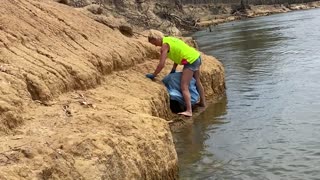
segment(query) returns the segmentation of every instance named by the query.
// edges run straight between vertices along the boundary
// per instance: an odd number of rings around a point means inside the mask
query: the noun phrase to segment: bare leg
[[[181,79],[181,88],[183,96],[185,101],[186,106],[186,110],[185,112],[177,113],[183,115],[190,117],[192,116],[192,111],[191,100],[189,88],[189,85],[194,73],[193,72],[193,71],[187,68],[186,67],[183,71]]]
[[[194,72],[194,76],[196,80],[196,85],[198,90],[200,94],[200,106],[205,107],[206,105],[205,95],[203,86],[202,85],[200,78],[200,72],[199,70]]]

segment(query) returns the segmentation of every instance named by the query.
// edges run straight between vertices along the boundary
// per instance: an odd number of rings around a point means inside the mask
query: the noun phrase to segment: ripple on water
[[[180,172],[181,179],[288,179],[320,179],[320,98],[319,93],[320,65],[319,60],[320,54],[319,23],[320,9],[307,11],[301,11],[223,24],[215,27],[211,33],[202,31],[195,34],[201,50],[218,58],[224,65],[226,73],[227,98],[216,104],[211,106],[199,117],[194,125],[175,135],[177,149],[179,158]]]

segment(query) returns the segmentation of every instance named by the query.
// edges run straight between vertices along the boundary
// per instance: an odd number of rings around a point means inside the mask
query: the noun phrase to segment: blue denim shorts
[[[187,68],[193,71],[198,71],[200,67],[200,66],[202,63],[201,56],[199,56],[199,58],[191,64],[188,64],[184,65],[183,69]]]

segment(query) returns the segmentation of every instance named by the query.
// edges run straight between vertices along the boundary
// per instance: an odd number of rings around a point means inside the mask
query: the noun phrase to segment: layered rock
[[[167,62],[166,68],[155,82],[145,78],[144,74],[153,71],[158,61],[159,54],[158,49],[148,43],[145,37],[135,36],[130,38],[122,35],[118,29],[113,29],[93,20],[83,13],[72,8],[52,1],[44,0],[4,0],[0,8],[0,129],[1,136],[0,145],[0,179],[32,179],[36,178],[71,179],[176,179],[178,175],[177,158],[168,122],[174,116],[169,109],[169,99],[165,88],[160,80],[170,69],[171,62]],[[224,74],[222,65],[215,58],[204,55],[204,62],[202,73],[202,79],[208,98],[215,99],[224,94]]]

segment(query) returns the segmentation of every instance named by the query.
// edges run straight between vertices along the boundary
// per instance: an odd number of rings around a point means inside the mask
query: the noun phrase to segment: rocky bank
[[[178,179],[177,157],[168,122],[177,117],[169,111],[169,98],[165,88],[159,80],[171,69],[171,61],[167,62],[166,68],[155,82],[144,77],[145,73],[153,71],[159,59],[159,50],[147,42],[145,37],[138,35],[127,37],[117,29],[95,21],[82,11],[50,0],[3,0],[0,10],[0,144],[0,179]],[[206,91],[207,98],[212,100],[220,97],[225,93],[223,65],[214,58],[203,54],[202,80]]]
[[[139,32],[145,29],[158,29],[170,35],[179,35],[199,30],[202,28],[208,27],[222,23],[243,19],[269,15],[279,13],[283,13],[298,10],[302,10],[320,7],[320,1],[297,4],[288,4],[258,5],[248,4],[245,10],[241,9],[240,2],[234,3],[226,1],[228,3],[202,3],[205,2],[211,2],[209,1],[192,1],[192,3],[183,3],[179,0],[119,0],[115,1],[109,0],[54,0],[56,1],[76,8],[77,10],[85,12],[88,16],[100,22],[116,28],[122,25],[131,26],[134,32]]]
[[[298,4],[286,4],[264,5],[248,5],[248,9],[243,12],[236,11],[231,5],[221,4],[223,5],[202,5],[194,6],[190,5],[184,7],[188,13],[193,11],[197,12],[198,16],[197,17],[198,21],[196,24],[197,27],[205,28],[227,22],[244,19],[248,18],[252,18],[262,16],[266,16],[279,13],[284,13],[299,10],[304,10],[316,8],[320,8],[320,1],[313,2]],[[211,13],[213,12],[212,8],[217,13]]]

